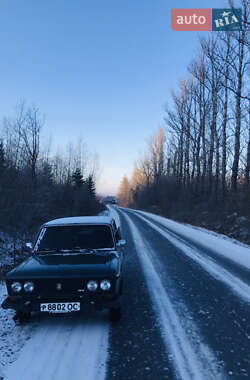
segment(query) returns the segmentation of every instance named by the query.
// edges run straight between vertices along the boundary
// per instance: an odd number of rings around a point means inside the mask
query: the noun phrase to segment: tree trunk
[[[236,123],[234,137],[234,154],[232,170],[232,180],[231,178],[232,185],[233,192],[237,192],[237,183],[239,167],[240,148],[241,126],[241,101],[242,87],[243,65],[244,53],[245,35],[246,31],[244,27],[241,33],[241,37],[239,40],[239,57],[237,75],[237,80],[236,103],[236,107],[235,111]]]
[[[246,164],[245,173],[245,182],[248,187],[250,180],[250,99],[249,101],[249,111],[248,128],[248,137],[247,154]]]
[[[223,113],[222,134],[222,188],[222,197],[223,201],[225,200],[226,196],[226,175],[227,153],[227,134],[228,104],[228,81],[229,69],[228,60],[230,52],[230,34],[227,34],[227,49],[225,61],[226,61],[225,77],[224,88],[224,94]]]

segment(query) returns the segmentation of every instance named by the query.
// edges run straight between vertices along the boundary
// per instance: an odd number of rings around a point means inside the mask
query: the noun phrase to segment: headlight
[[[32,282],[25,282],[24,285],[24,291],[28,293],[29,292],[33,292],[34,290],[34,283]]]
[[[87,289],[90,291],[96,291],[96,290],[98,287],[98,283],[96,281],[92,280],[88,282],[87,285]]]
[[[110,281],[105,279],[106,280],[101,281],[100,286],[103,291],[108,291],[110,289],[111,285]]]
[[[14,282],[11,284],[11,288],[13,292],[18,293],[22,290],[22,286],[20,282]]]

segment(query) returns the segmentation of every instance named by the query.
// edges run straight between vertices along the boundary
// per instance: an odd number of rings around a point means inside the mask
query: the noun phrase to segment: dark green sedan
[[[8,296],[1,305],[5,309],[10,308],[16,310],[15,319],[20,321],[29,320],[31,312],[52,313],[69,313],[82,311],[88,303],[99,309],[107,308],[110,312],[110,317],[113,322],[119,320],[121,315],[120,298],[122,291],[122,277],[123,247],[125,243],[121,238],[120,229],[112,218],[105,216],[96,216],[94,217],[70,217],[53,220],[42,225],[34,246],[29,245],[32,252],[32,256],[7,274],[6,281]]]

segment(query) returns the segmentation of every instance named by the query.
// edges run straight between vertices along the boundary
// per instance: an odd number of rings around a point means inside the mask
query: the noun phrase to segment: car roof
[[[68,217],[56,219],[47,222],[43,224],[44,227],[49,226],[69,225],[74,225],[74,224],[78,225],[83,224],[107,224],[111,225],[113,220],[113,218],[106,216],[79,216],[77,217]]]

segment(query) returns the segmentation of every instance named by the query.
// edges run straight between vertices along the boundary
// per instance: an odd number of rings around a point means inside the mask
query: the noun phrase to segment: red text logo
[[[171,9],[171,25],[173,30],[178,31],[211,31],[211,9]]]

